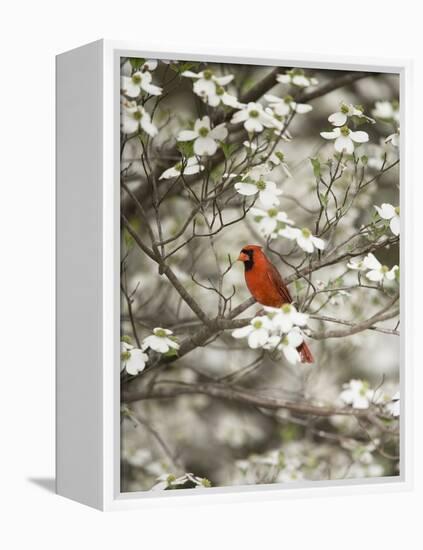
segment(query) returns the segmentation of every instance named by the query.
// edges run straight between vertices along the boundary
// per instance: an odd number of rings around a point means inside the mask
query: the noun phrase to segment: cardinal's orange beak
[[[238,256],[237,261],[241,261],[244,262],[249,260],[249,256],[246,254],[242,252],[239,254],[239,258]]]

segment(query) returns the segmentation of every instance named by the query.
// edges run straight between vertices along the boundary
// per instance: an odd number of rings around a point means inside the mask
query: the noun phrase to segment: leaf
[[[193,156],[194,156],[194,149],[193,142],[179,142],[178,141],[177,146],[178,149],[185,158],[189,158]]]
[[[186,71],[199,68],[199,63],[193,62],[182,62],[178,64],[172,64],[171,67],[174,71],[178,73],[179,75],[185,71]]]
[[[178,356],[178,351],[176,349],[172,348],[170,348],[167,352],[163,354],[166,357],[174,357]]]
[[[225,159],[229,159],[237,148],[238,147],[237,144],[232,143],[234,144],[227,143],[220,141],[219,143],[221,147],[225,157]]]
[[[134,70],[139,70],[144,63],[145,63],[145,59],[143,58],[129,58],[129,61],[131,65]]]
[[[318,158],[310,158],[311,163],[313,168],[313,172],[316,179],[317,179],[320,177],[321,173],[321,167],[320,162]]]
[[[123,230],[123,238],[125,245],[128,250],[134,246],[134,240],[133,238],[127,230],[125,227]]]

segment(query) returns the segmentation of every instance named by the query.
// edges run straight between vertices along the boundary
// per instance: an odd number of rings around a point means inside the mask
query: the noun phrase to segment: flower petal
[[[122,117],[122,130],[124,133],[131,134],[137,132],[139,128],[139,121],[137,120],[132,116],[128,115],[124,113]]]
[[[214,76],[214,81],[218,83],[219,85],[224,86],[228,84],[234,79],[234,75],[223,75],[225,76],[215,77]]]
[[[348,154],[352,154],[354,150],[354,145],[352,140],[351,140],[350,136],[346,136],[340,135],[335,141],[335,149],[339,152],[345,152]]]
[[[330,140],[334,139],[338,138],[340,134],[339,130],[337,133],[336,129],[333,130],[328,132],[320,132],[320,136],[325,139]]]
[[[301,345],[304,340],[304,338],[302,332],[298,329],[294,329],[290,331],[287,335],[287,339],[289,343],[289,346],[296,348]]]
[[[337,112],[332,114],[328,117],[328,121],[335,126],[343,126],[347,121],[347,115],[341,112]]]
[[[257,118],[249,118],[245,121],[244,125],[245,129],[249,132],[260,132],[263,130],[263,126],[259,119]]]
[[[256,329],[252,331],[250,335],[248,337],[248,344],[250,348],[255,349],[259,347],[262,347],[267,341],[269,337],[269,335],[268,331],[264,328],[259,328],[261,329]]]
[[[236,329],[232,332],[232,337],[236,338],[237,339],[241,339],[247,337],[254,330],[252,326],[248,325],[243,327]]]
[[[291,78],[290,75],[286,74],[280,74],[282,75],[277,75],[276,80],[281,83],[288,84],[291,82]]]
[[[194,153],[199,156],[204,155],[212,155],[216,152],[217,148],[217,144],[215,140],[209,136],[204,137],[199,137],[195,140],[194,145]]]
[[[239,193],[243,195],[250,196],[255,195],[258,191],[257,186],[253,184],[244,182],[238,182],[235,184],[235,188],[238,192]]]
[[[238,111],[232,116],[231,121],[232,124],[237,124],[241,122],[246,121],[249,117],[248,112],[244,109]]]
[[[210,136],[214,139],[219,140],[223,140],[227,137],[228,133],[228,132],[224,123],[222,123],[217,126],[210,131]]]
[[[259,196],[261,202],[265,208],[270,208],[274,206],[280,205],[280,201],[274,191],[269,190],[265,189],[267,190],[260,191]]]
[[[375,270],[376,268],[376,270],[381,268],[381,264],[380,263],[377,259],[372,253],[368,253],[368,255],[364,258],[363,263],[364,267],[368,269]]]
[[[313,236],[312,237],[312,241],[314,246],[319,249],[322,250],[325,248],[325,242],[323,239]]]
[[[380,217],[386,220],[389,220],[395,216],[396,216],[396,212],[394,206],[391,206],[393,205],[386,203],[382,203],[381,207],[375,206],[375,208],[377,211]]]
[[[288,345],[284,345],[282,349],[283,349],[284,356],[285,356],[289,363],[294,364],[295,364],[301,360],[298,352],[295,347],[292,347]]]
[[[299,113],[300,114],[304,114],[309,112],[312,111],[313,107],[311,105],[307,104],[302,104],[296,103],[294,108],[295,112]]]
[[[349,137],[355,142],[360,143],[364,143],[369,141],[369,137],[367,133],[363,131],[350,131]]]
[[[398,216],[396,216],[392,218],[390,222],[390,228],[393,234],[397,236],[400,234],[400,220]]]
[[[192,130],[183,130],[178,134],[177,139],[179,141],[191,141],[197,138],[198,136],[197,132],[196,132]]]
[[[379,270],[372,270],[370,271],[369,271],[365,274],[366,278],[372,281],[378,282],[382,280],[383,279],[383,275],[381,271]]]
[[[132,78],[130,77],[122,77],[121,82],[121,87],[123,91],[127,96],[132,97],[137,97],[140,93],[140,89],[141,91],[140,85],[134,83]]]

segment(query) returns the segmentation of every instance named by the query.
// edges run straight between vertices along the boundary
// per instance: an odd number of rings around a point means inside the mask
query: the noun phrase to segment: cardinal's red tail
[[[314,363],[314,358],[309,348],[305,342],[303,342],[297,349],[300,355],[302,364],[303,363]]]

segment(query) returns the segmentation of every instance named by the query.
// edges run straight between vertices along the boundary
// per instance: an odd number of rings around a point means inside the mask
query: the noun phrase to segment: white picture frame
[[[410,338],[412,268],[411,243],[412,238],[410,152],[408,133],[411,109],[411,63],[407,60],[348,58],[305,53],[240,51],[205,48],[192,52],[189,46],[156,45],[100,40],[57,56],[57,164],[56,168],[57,190],[57,448],[56,460],[57,493],[87,505],[103,510],[159,506],[166,504],[193,504],[251,500],[307,497],[406,490],[411,488],[413,476],[412,416],[413,402],[412,390],[413,368]],[[120,229],[119,166],[119,60],[121,56],[165,59],[202,60],[331,69],[343,69],[398,73],[400,77],[401,103],[401,267],[401,475],[394,478],[316,482],[300,482],[283,486],[277,484],[260,486],[190,489],[184,491],[120,493],[119,484],[120,444],[119,435],[120,415],[119,372],[120,357],[119,254]]]

